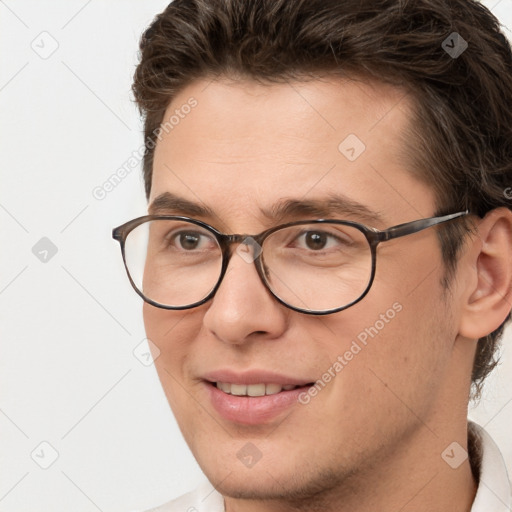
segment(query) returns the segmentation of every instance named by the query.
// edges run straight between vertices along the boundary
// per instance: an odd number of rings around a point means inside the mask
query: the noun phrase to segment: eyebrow
[[[367,206],[340,194],[331,194],[321,199],[282,199],[268,209],[260,209],[262,216],[275,223],[280,223],[288,219],[301,218],[321,218],[344,217],[356,218],[369,223],[381,223],[383,220],[381,215]],[[155,198],[148,208],[149,214],[175,214],[193,217],[218,218],[214,211],[206,205],[186,199],[169,192],[164,192]]]
[[[355,218],[370,223],[377,223],[382,222],[382,216],[376,211],[374,211],[365,205],[340,194],[330,194],[326,198],[305,200],[303,199],[283,199],[269,209],[262,209],[262,214],[269,219],[280,222],[290,218],[298,217],[321,218],[346,217]]]
[[[156,197],[148,207],[148,214],[177,214],[187,216],[211,217],[215,216],[214,212],[208,206],[198,203],[196,203],[178,196],[169,192],[165,192]]]

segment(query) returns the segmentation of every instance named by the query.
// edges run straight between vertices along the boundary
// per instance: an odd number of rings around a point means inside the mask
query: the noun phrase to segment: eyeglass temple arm
[[[439,217],[433,217],[396,225],[386,230],[378,232],[379,237],[379,241],[385,241],[415,233],[436,225],[467,215],[469,210]]]

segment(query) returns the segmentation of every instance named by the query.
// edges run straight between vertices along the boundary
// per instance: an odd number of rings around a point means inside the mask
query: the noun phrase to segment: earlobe
[[[476,235],[472,235],[465,261],[460,263],[466,264],[466,271],[471,275],[467,282],[471,283],[464,295],[465,299],[462,305],[459,334],[470,339],[478,339],[489,334],[499,327],[507,317],[512,307],[512,212],[506,208],[498,208],[489,212],[483,219],[478,222]]]

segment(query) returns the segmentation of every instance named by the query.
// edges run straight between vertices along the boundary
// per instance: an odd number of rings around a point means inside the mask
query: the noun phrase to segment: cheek
[[[202,409],[191,397],[192,391],[190,387],[189,370],[191,364],[192,354],[201,324],[197,317],[197,313],[192,310],[184,311],[168,311],[144,304],[143,315],[147,337],[158,347],[159,355],[154,364],[165,396],[182,432],[192,431],[197,420],[203,413]]]
[[[383,258],[372,290],[362,301],[346,311],[321,320],[324,336],[318,326],[317,338],[324,341],[323,345],[319,342],[315,351],[327,353],[330,363],[321,371],[333,373],[337,376],[331,380],[329,403],[334,411],[338,404],[342,404],[339,414],[363,420],[360,407],[373,411],[383,424],[390,418],[402,416],[404,423],[411,414],[406,404],[426,413],[446,379],[446,370],[450,357],[450,349],[454,334],[453,324],[448,305],[443,302],[441,284],[442,264],[432,247],[426,246],[419,250],[419,243],[409,258],[401,258],[399,263],[390,259],[391,264]],[[326,344],[325,339],[330,339],[332,343]]]
[[[414,422],[416,417],[429,417],[437,396],[442,390],[446,377],[447,366],[450,360],[451,332],[450,315],[447,307],[440,302],[439,297],[440,290],[437,281],[430,294],[422,292],[414,293],[400,300],[400,311],[387,323],[370,320],[370,329],[367,325],[364,330],[366,345],[359,344],[362,348],[360,354],[354,357],[354,364],[347,369],[344,393],[366,397],[367,405],[373,410],[378,410],[382,420],[386,417],[395,418],[397,422],[407,423]],[[377,319],[385,318],[385,311],[378,311]]]
[[[177,355],[187,350],[188,344],[194,340],[197,322],[193,324],[194,310],[178,311],[173,311],[157,308],[144,302],[143,309],[143,316],[146,333],[148,338],[156,344],[160,350],[162,355],[166,360],[166,354],[173,353]]]
[[[147,338],[155,345],[154,351],[159,355],[155,359],[155,367],[169,402],[184,383],[187,362],[193,342],[197,334],[196,322],[192,322],[193,313],[180,311],[170,311],[157,308],[145,303],[143,307],[143,316]]]

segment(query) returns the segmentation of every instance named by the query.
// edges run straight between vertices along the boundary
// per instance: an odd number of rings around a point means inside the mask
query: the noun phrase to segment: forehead
[[[420,217],[418,207],[430,215],[432,195],[408,170],[404,150],[404,139],[407,135],[411,100],[404,90],[383,84],[329,77],[310,81],[267,84],[236,80],[198,80],[182,90],[169,105],[162,122],[163,128],[155,152],[151,201],[166,191],[210,207],[220,216],[233,217],[242,214],[256,217],[281,199],[319,199],[333,193],[342,194],[361,204],[373,203],[374,209],[387,215],[397,206],[414,218]],[[420,204],[417,198],[408,198],[416,187],[422,187]]]

